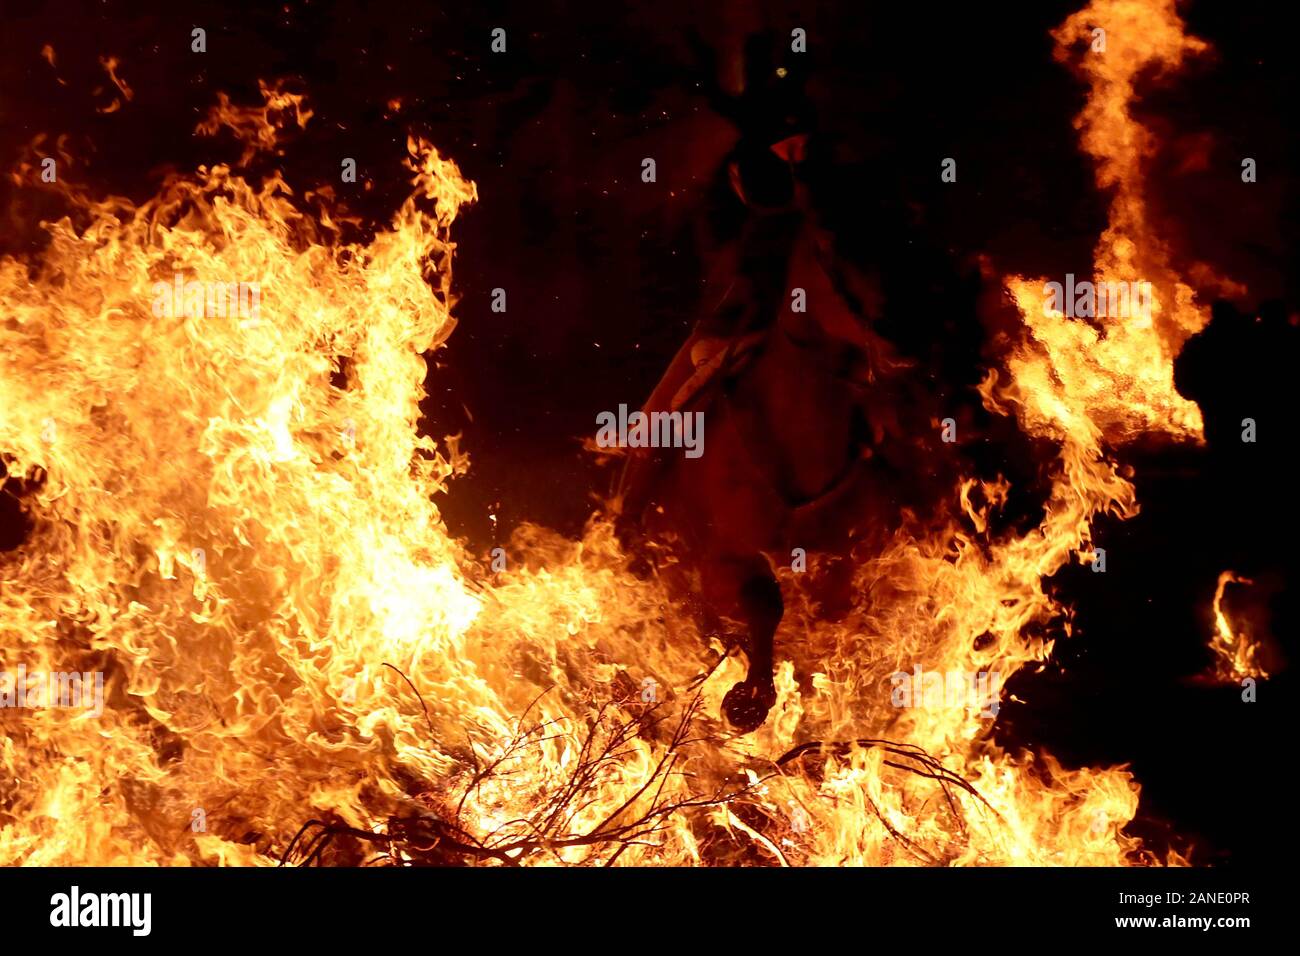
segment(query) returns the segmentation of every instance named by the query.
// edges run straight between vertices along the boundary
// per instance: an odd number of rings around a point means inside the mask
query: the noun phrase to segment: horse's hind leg
[[[784,607],[780,587],[765,560],[759,559],[729,563],[721,575],[732,588],[732,599],[748,627],[749,637],[747,646],[748,670],[745,680],[734,685],[723,698],[722,711],[728,722],[742,732],[754,730],[763,723],[776,698],[773,676],[773,649],[774,635],[783,615]]]

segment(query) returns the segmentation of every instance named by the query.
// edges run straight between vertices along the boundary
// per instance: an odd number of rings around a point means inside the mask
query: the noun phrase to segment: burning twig
[[[779,769],[810,754],[828,754],[839,757],[848,755],[855,747],[880,749],[901,760],[883,759],[886,766],[937,781],[951,814],[964,836],[967,832],[965,820],[950,788],[957,787],[974,797],[1001,822],[1005,822],[1001,815],[970,782],[949,769],[919,746],[878,738],[860,738],[851,741],[807,742],[792,749],[774,762]],[[872,811],[889,833],[908,850],[932,865],[940,861],[896,828],[887,818],[875,802],[867,798]]]
[[[496,759],[478,766],[458,802],[453,823],[426,812],[390,818],[384,830],[368,831],[332,821],[309,819],[288,844],[280,864],[319,865],[326,849],[341,835],[384,847],[378,860],[407,865],[444,865],[462,860],[494,861],[511,867],[538,853],[550,853],[563,863],[565,849],[614,847],[603,865],[611,865],[631,846],[657,846],[652,838],[665,829],[671,816],[688,810],[725,804],[744,795],[753,784],[733,789],[721,788],[705,796],[669,799],[664,791],[675,770],[683,747],[695,740],[688,732],[701,707],[698,695],[687,705],[654,767],[628,796],[585,831],[574,822],[597,801],[610,771],[633,755],[632,742],[651,735],[667,719],[655,705],[628,720],[611,722],[610,715],[615,705],[607,702],[598,709],[583,740],[575,763],[565,782],[528,815],[504,822],[481,838],[460,825],[466,801],[490,779],[501,775],[503,766],[549,738],[537,735],[556,721],[543,721],[523,728],[523,720],[545,693],[543,691],[521,715],[520,728]],[[648,806],[637,812],[635,808],[649,796]],[[581,863],[597,862],[589,857]]]
[[[402,678],[407,683],[415,694],[421,705],[431,734],[434,733],[433,723],[429,713],[428,706],[420,692],[406,674],[393,665],[387,662],[383,662],[382,666],[390,668]]]
[[[913,761],[921,766],[917,767],[886,760],[886,765],[937,781],[945,790],[948,785],[957,786],[975,797],[997,816],[997,812],[985,799],[976,788],[962,777],[949,770],[938,760],[916,745],[891,741],[887,739],[860,738],[852,741],[836,742],[807,742],[790,750],[775,762],[779,768],[810,753],[827,753],[837,756],[844,756],[850,753],[854,747],[883,749],[888,753]]]

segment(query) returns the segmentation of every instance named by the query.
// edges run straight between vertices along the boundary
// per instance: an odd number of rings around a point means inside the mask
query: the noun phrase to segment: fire
[[[431,146],[414,139],[409,145],[413,190],[391,225],[365,244],[341,241],[331,215],[299,212],[287,184],[275,175],[255,186],[224,165],[172,180],[144,206],[69,193],[73,214],[48,226],[50,242],[36,263],[0,262],[3,301],[0,444],[8,474],[31,480],[32,538],[3,564],[0,634],[7,670],[104,671],[106,707],[99,720],[75,709],[5,710],[5,787],[0,859],[32,863],[255,862],[276,825],[314,806],[331,806],[357,825],[370,825],[359,795],[369,775],[359,768],[415,748],[412,732],[377,679],[380,660],[433,679],[437,661],[455,659],[481,603],[457,570],[459,552],[444,533],[432,498],[464,460],[452,442],[437,444],[415,432],[425,352],[451,332],[449,274],[426,266],[452,253],[447,229],[475,190]],[[157,317],[152,307],[174,276],[256,284],[266,291],[257,322],[229,309]],[[215,112],[213,121],[256,131],[247,148],[267,144],[300,102],[270,90],[266,108]],[[346,388],[330,382],[346,362]],[[211,829],[190,830],[197,810]]]
[[[1099,315],[1094,322],[1071,321],[1044,304],[1043,282],[1013,276],[1007,283],[1032,335],[1033,347],[1013,357],[1008,370],[1020,389],[1022,415],[1031,431],[1071,435],[1092,429],[1108,439],[1123,441],[1154,430],[1200,440],[1202,425],[1198,408],[1175,392],[1171,364],[1182,344],[1208,322],[1208,309],[1197,301],[1195,289],[1172,267],[1169,246],[1152,219],[1146,200],[1146,162],[1157,149],[1156,136],[1134,116],[1137,77],[1163,77],[1177,70],[1186,58],[1206,51],[1206,43],[1185,34],[1173,0],[1096,0],[1053,31],[1058,61],[1073,61],[1090,88],[1087,104],[1075,120],[1083,150],[1095,160],[1097,187],[1110,192],[1109,224],[1096,245],[1092,280],[1095,284],[1149,282],[1154,298],[1148,315]],[[1236,287],[1199,265],[1198,274],[1210,288],[1228,290]],[[1104,31],[1104,51],[1092,48],[1096,30]]]
[[[1227,584],[1254,585],[1254,580],[1239,575],[1230,570],[1224,570],[1218,577],[1213,602],[1214,631],[1210,645],[1216,656],[1214,671],[1215,678],[1222,683],[1239,683],[1245,678],[1260,678],[1269,676],[1257,659],[1260,649],[1258,644],[1247,630],[1235,631],[1223,604]]]
[[[298,194],[276,173],[255,180],[247,169],[312,117],[301,97],[267,85],[257,109],[221,102],[199,131],[233,131],[245,148],[240,161],[172,178],[143,206],[62,186],[71,213],[48,226],[49,245],[29,261],[0,259],[0,457],[11,479],[22,479],[33,532],[17,551],[0,556],[0,642],[6,670],[103,674],[103,714],[61,705],[1,710],[0,862],[36,864],[276,864],[284,854],[336,862],[448,860],[496,864],[1087,865],[1156,861],[1124,828],[1137,811],[1139,788],[1127,769],[1072,769],[997,746],[983,700],[901,707],[890,695],[899,673],[986,675],[994,687],[1051,654],[1048,624],[1068,629],[1068,614],[1043,584],[1070,561],[1093,559],[1092,518],[1136,513],[1137,501],[1109,446],[1150,431],[1196,439],[1201,420],[1172,388],[1171,355],[1206,316],[1172,266],[1142,204],[1142,160],[1152,141],[1130,112],[1139,70],[1174,67],[1204,45],[1185,36],[1171,4],[1100,0],[1056,31],[1061,57],[1091,23],[1108,29],[1109,54],[1082,67],[1092,92],[1079,124],[1102,188],[1113,189],[1111,224],[1098,245],[1095,277],[1149,278],[1158,293],[1152,320],[1082,322],[1043,312],[1039,283],[1009,278],[1026,333],[983,386],[984,401],[1059,449],[1041,525],[1022,535],[994,529],[1007,484],[967,481],[952,491],[958,513],[935,527],[912,518],[882,552],[858,556],[858,603],[842,621],[823,621],[792,579],[773,714],[755,734],[733,737],[716,719],[722,695],[743,673],[734,657],[710,666],[703,636],[658,579],[634,576],[606,518],[596,515],[578,542],[532,525],[516,530],[502,571],[449,535],[437,505],[469,463],[454,436],[437,442],[419,432],[426,359],[453,332],[452,224],[477,191],[430,143],[408,141],[412,192],[388,225],[364,239],[327,189]],[[258,288],[257,310],[214,306],[217,286]]]

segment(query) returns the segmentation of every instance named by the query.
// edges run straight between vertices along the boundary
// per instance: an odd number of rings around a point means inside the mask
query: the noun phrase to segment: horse
[[[761,727],[775,701],[774,638],[786,606],[774,569],[797,549],[845,556],[856,527],[885,527],[900,508],[900,490],[915,462],[907,459],[910,439],[900,423],[900,411],[910,407],[903,388],[910,365],[871,327],[883,307],[880,278],[837,255],[833,236],[820,224],[803,174],[810,134],[799,132],[769,144],[765,151],[739,150],[728,164],[730,185],[750,216],[739,239],[719,257],[715,281],[728,290],[712,313],[699,322],[642,408],[643,413],[702,412],[707,438],[702,455],[693,458],[671,448],[629,449],[612,500],[617,526],[627,539],[673,538],[697,610],[711,630],[723,619],[742,622],[748,673],[723,696],[723,717],[742,734]],[[827,583],[827,601],[843,600],[853,567],[841,560]]]

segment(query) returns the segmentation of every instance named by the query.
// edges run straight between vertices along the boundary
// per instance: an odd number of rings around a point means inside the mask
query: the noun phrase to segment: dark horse
[[[732,726],[747,733],[762,724],[774,702],[774,636],[785,609],[774,565],[790,562],[792,551],[845,555],[856,526],[882,526],[898,508],[892,490],[900,473],[899,384],[905,364],[870,328],[881,307],[880,282],[836,254],[831,234],[820,226],[802,176],[810,143],[807,132],[780,129],[780,138],[766,143],[741,142],[726,164],[730,186],[748,211],[743,231],[717,264],[727,291],[716,311],[699,322],[643,408],[644,412],[704,412],[704,455],[692,460],[678,448],[630,451],[614,498],[621,530],[675,537],[681,568],[710,630],[723,618],[743,623],[748,675],[725,695],[722,712]],[[846,596],[852,566],[842,559],[828,578],[828,602]]]

